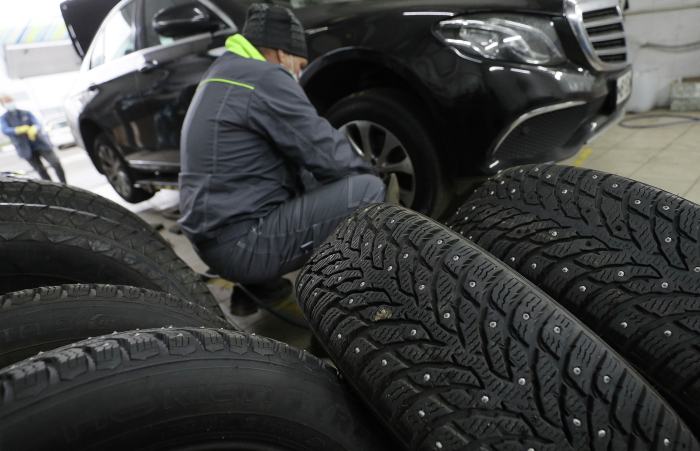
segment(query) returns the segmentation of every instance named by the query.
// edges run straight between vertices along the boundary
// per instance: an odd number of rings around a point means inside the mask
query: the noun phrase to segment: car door
[[[197,2],[190,0],[144,0],[139,19],[141,53],[144,59],[144,64],[137,76],[143,116],[138,119],[142,147],[139,152],[129,157],[129,163],[133,168],[170,173],[179,172],[179,162],[180,134],[185,115],[197,87],[204,73],[216,58],[225,51],[224,43],[227,37],[235,33],[235,25],[217,7],[207,1]],[[196,3],[220,23],[220,29],[212,33],[202,33],[175,39],[158,36],[153,27],[154,14],[166,8],[186,3]]]
[[[127,155],[139,146],[138,130],[134,126],[134,121],[142,115],[141,107],[137,101],[139,94],[135,75],[143,62],[136,51],[135,15],[139,0],[133,0],[112,11],[104,20],[94,39],[86,56],[89,60],[89,68],[83,82],[85,90],[91,100],[84,113],[84,117],[91,117],[112,140],[123,155]]]

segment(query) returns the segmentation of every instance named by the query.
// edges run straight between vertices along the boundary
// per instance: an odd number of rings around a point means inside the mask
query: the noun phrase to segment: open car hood
[[[60,4],[61,11],[74,47],[79,56],[83,58],[103,20],[107,15],[121,0],[67,0]]]

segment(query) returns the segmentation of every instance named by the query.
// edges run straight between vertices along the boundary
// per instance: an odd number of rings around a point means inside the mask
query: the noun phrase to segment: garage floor
[[[690,124],[648,129],[630,129],[617,126],[593,142],[573,157],[561,163],[614,173],[650,184],[678,195],[700,204],[700,121]],[[632,121],[630,125],[650,125],[668,123],[669,119],[650,119]],[[700,117],[697,112],[693,116]]]
[[[562,163],[610,172],[645,182],[679,195],[700,204],[700,121],[691,124],[645,129],[630,129],[617,126]],[[77,147],[58,152],[70,184],[96,193],[121,204],[140,215],[150,224],[163,224],[162,234],[173,246],[177,254],[197,271],[204,271],[207,267],[198,257],[185,237],[168,231],[176,222],[163,216],[163,212],[177,204],[178,196],[176,191],[162,191],[151,199],[136,205],[129,204],[121,200],[104,178],[96,170],[84,151]],[[229,320],[245,331],[271,337],[297,347],[308,349],[310,345],[310,332],[285,323],[265,311],[248,317],[229,316]],[[13,149],[0,152],[0,167],[2,171],[26,172],[30,170],[28,163],[18,158]],[[209,286],[221,304],[224,311],[228,313],[228,305],[232,284],[220,279],[209,281]],[[280,312],[299,322],[303,322],[303,318],[292,298],[282,306]],[[655,125],[669,120],[665,119],[646,119],[633,125]],[[286,276],[292,281],[297,274],[293,273]]]

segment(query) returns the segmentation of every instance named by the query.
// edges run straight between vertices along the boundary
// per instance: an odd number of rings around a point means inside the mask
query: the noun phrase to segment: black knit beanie
[[[259,46],[282,50],[293,55],[308,58],[306,42],[303,27],[292,11],[284,7],[273,4],[261,3],[254,3],[248,8],[246,20],[242,34],[253,46]]]

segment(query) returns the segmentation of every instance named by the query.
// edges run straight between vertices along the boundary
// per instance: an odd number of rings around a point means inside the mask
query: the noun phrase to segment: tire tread
[[[540,287],[583,321],[650,379],[693,429],[700,428],[700,384],[689,375],[700,373],[700,276],[693,268],[700,268],[700,206],[678,196],[638,181],[594,170],[556,165],[532,165],[508,169],[484,184],[460,209],[448,223],[453,229],[489,251]]]
[[[297,278],[297,293],[303,312],[335,361],[366,402],[409,450],[510,450],[665,449],[662,442],[667,438],[675,449],[700,449],[687,428],[639,374],[580,322],[526,280],[459,235],[421,215],[399,207],[382,204],[365,208],[343,223],[316,252]],[[604,375],[615,382],[603,383]]]

